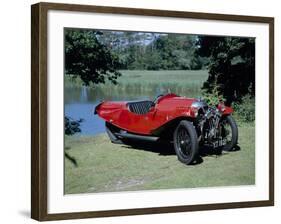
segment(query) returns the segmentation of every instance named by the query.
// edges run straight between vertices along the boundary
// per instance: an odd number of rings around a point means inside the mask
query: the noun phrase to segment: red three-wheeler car
[[[223,102],[213,107],[208,105],[205,101],[201,99],[182,97],[172,93],[158,96],[154,101],[147,100],[143,101],[108,101],[102,102],[95,107],[95,114],[105,120],[106,130],[109,137],[112,143],[126,144],[130,141],[139,141],[145,143],[145,141],[158,141],[162,140],[167,141],[168,144],[173,143],[175,151],[180,161],[186,164],[190,164],[196,159],[200,146],[208,145],[214,148],[222,147],[222,150],[229,151],[235,147],[238,141],[238,131],[236,123],[232,116],[233,110],[231,107],[225,106]]]

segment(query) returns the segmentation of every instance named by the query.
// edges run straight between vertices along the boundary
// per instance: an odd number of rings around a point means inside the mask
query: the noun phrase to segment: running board
[[[128,133],[114,133],[117,137],[122,138],[126,138],[138,140],[150,141],[154,141],[153,142],[158,140],[159,138],[160,137],[151,136],[147,136],[139,135]]]

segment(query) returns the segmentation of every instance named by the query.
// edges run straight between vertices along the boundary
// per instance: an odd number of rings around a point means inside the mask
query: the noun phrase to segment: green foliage
[[[168,35],[160,35],[154,42],[150,43],[146,52],[148,56],[147,65],[146,69],[152,68],[155,70],[161,69],[162,70],[178,70],[201,69],[202,67],[201,60],[200,62],[199,56],[195,55],[194,53],[196,49],[196,37],[197,36],[193,35],[166,34]],[[149,60],[149,58],[153,58],[155,60]],[[154,66],[157,65],[157,67]]]
[[[103,36],[97,39],[106,46],[110,46],[111,51],[118,55],[120,59],[120,69],[139,70],[188,70],[193,69],[198,70],[204,67],[208,60],[194,53],[197,47],[197,35],[171,34],[150,33],[134,32],[103,31]]]
[[[253,38],[224,37],[213,36],[202,36],[198,38],[198,47],[197,54],[203,57],[209,57],[210,59],[208,80],[204,83],[203,88],[206,91],[210,93],[212,91],[213,85],[219,85],[218,91],[226,98],[227,104],[231,104],[231,102],[241,100],[242,97],[247,94],[254,96],[255,92],[255,39]]]
[[[249,94],[248,94],[243,97],[242,96],[242,101],[239,103],[234,103],[233,106],[235,114],[236,117],[240,120],[246,122],[251,122],[255,121],[255,98],[253,97]]]
[[[203,91],[203,98],[206,102],[209,105],[213,106],[217,106],[220,102],[224,102],[225,100],[225,99],[222,94],[221,94],[219,90],[219,86],[218,85],[214,85],[212,89],[210,90],[212,91]]]
[[[198,70],[205,69],[208,63],[209,63],[209,59],[205,57],[195,56],[193,57],[192,58],[190,62],[190,69],[193,70]],[[196,56],[196,51],[195,54]]]
[[[80,77],[84,85],[88,85],[91,83],[97,84],[100,83],[105,83],[106,80],[108,80],[114,84],[117,84],[117,78],[122,75],[117,70],[119,64],[119,59],[117,55],[112,53],[109,48],[104,45],[98,40],[98,36],[102,35],[102,33],[97,31],[89,30],[69,29],[65,29],[65,74],[69,75],[70,74],[76,77]]]
[[[107,80],[114,84],[117,84],[117,78],[122,74],[116,70],[120,64],[118,56],[112,53],[108,47],[104,45],[98,40],[98,36],[102,36],[102,33],[97,31],[89,30],[69,29],[65,29],[65,74],[75,78],[79,77],[82,82],[82,84],[87,86],[91,84],[96,84],[103,83]],[[81,132],[80,126],[81,120],[77,121],[65,116],[65,135],[72,135],[78,132]]]
[[[68,135],[75,135],[73,134],[81,132],[80,125],[80,123],[84,120],[80,119],[81,120],[75,120],[69,117],[65,116],[65,122],[64,120],[65,126],[65,134]]]

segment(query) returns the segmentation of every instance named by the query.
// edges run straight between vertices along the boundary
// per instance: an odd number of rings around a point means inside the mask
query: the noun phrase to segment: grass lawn
[[[167,70],[157,71],[135,70],[120,70],[122,76],[117,79],[118,83],[117,85],[114,85],[109,82],[105,84],[101,84],[94,86],[93,91],[96,92],[96,95],[100,94],[106,96],[124,95],[149,96],[155,96],[155,91],[158,90],[160,94],[160,92],[169,90],[179,95],[183,95],[191,97],[197,97],[201,95],[201,88],[203,84],[207,79],[208,75],[208,70]],[[81,80],[77,79],[72,79],[71,76],[65,76],[65,87],[81,86],[82,84]]]
[[[118,82],[119,82],[123,84],[131,83],[129,84],[137,83],[141,83],[145,85],[146,84],[163,82],[168,83],[177,83],[181,85],[200,85],[207,79],[208,75],[208,71],[206,70],[163,70],[157,71],[137,70],[122,70],[119,72],[123,75],[119,78],[118,77]]]
[[[202,154],[202,162],[195,165],[186,166],[178,161],[176,156],[171,147],[160,145],[148,145],[144,148],[133,148],[129,146],[112,144],[107,136],[104,134],[92,137],[90,136],[66,136],[65,141],[66,153],[77,161],[77,166],[65,157],[65,194],[80,193],[143,190],[162,189],[185,188],[220,186],[251,185],[255,184],[255,134],[254,123],[242,123],[238,127],[239,131],[239,142],[240,150],[232,152],[224,152],[220,155],[215,155],[211,153]]]

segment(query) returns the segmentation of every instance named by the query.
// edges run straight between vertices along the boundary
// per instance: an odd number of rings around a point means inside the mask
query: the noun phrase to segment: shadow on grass
[[[128,145],[122,145],[122,147],[127,148],[139,150],[148,151],[155,153],[156,153],[161,156],[167,156],[176,155],[172,144],[163,142],[154,142],[136,141],[130,141],[132,142],[127,142]]]
[[[128,145],[122,145],[122,147],[127,148],[138,150],[149,151],[155,153],[156,153],[161,156],[174,156],[176,155],[173,144],[172,143],[162,142],[150,142],[136,141],[134,142],[127,142]],[[197,157],[191,165],[196,165],[200,164],[204,161],[203,157],[215,157],[222,156],[223,154],[222,148],[215,148],[207,146],[203,146],[199,148],[199,153]],[[230,151],[232,152],[239,151],[241,147],[237,146]]]
[[[71,156],[65,151],[64,156],[65,154],[65,158],[67,158],[76,168],[78,165],[78,164],[76,160],[73,156]],[[69,147],[65,147],[65,150],[68,150],[71,148]]]
[[[221,152],[223,152],[222,147],[214,148],[210,146],[203,146],[199,148],[199,152],[200,156],[204,157],[207,156],[220,156],[224,153]],[[240,148],[237,144],[233,149],[228,152],[230,152],[239,151],[240,149]]]
[[[207,157],[216,157],[223,156],[223,152],[222,147],[216,148],[215,148],[208,146],[203,146],[199,148],[199,154],[193,163],[189,165],[196,165],[200,164],[205,160],[202,158]],[[234,147],[230,152],[240,151],[240,147],[238,145]]]

